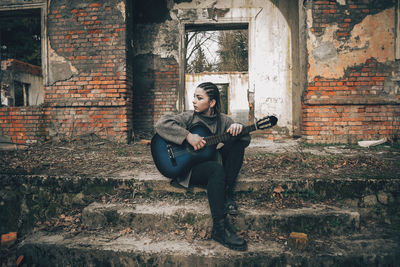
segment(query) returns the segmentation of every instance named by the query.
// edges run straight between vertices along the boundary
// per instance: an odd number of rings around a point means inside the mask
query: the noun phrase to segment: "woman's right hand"
[[[195,149],[193,150],[198,150],[203,148],[205,146],[206,142],[204,139],[204,137],[202,137],[197,134],[195,134],[189,133],[186,138],[186,141]]]

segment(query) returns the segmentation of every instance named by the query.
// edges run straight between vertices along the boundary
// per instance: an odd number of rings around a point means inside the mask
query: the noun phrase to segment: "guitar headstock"
[[[257,120],[256,125],[257,129],[266,129],[272,127],[277,124],[278,118],[274,116],[267,116],[261,119]]]

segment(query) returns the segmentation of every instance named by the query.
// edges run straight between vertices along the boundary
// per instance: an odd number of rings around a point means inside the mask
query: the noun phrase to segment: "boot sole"
[[[248,248],[247,243],[243,244],[245,245],[239,246],[234,246],[223,241],[224,240],[219,240],[218,238],[212,237],[213,240],[230,249],[238,251],[246,251]]]

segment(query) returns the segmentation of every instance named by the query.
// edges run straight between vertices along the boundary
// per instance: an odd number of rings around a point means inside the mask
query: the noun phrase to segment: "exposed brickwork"
[[[396,139],[400,137],[400,95],[397,89],[398,85],[397,77],[399,72],[398,63],[387,61],[383,63],[374,58],[375,51],[367,50],[368,46],[358,48],[365,51],[370,58],[359,65],[348,67],[341,78],[328,78],[317,76],[313,81],[309,82],[303,96],[303,105],[302,134],[312,143],[354,143],[360,140],[372,140],[384,137]],[[333,37],[339,41],[336,47],[337,52],[343,51],[352,52],[346,50],[346,40],[350,38],[357,40],[358,36],[351,36],[351,32],[355,25],[359,24],[366,16],[376,14],[394,6],[396,1],[390,0],[377,1],[373,0],[355,1],[347,1],[344,6],[333,0],[329,1],[312,1],[312,17],[313,23],[311,31],[314,35],[322,38],[326,28],[336,24],[338,29]],[[377,42],[380,40],[369,40],[367,44],[373,46],[373,42]],[[357,53],[348,53],[354,57]],[[332,64],[332,71],[336,65]],[[329,66],[328,60],[324,62]]]
[[[69,104],[73,106],[125,106],[129,96],[126,73],[126,35],[125,23],[120,10],[116,9],[120,1],[102,1],[105,3],[89,2],[81,3],[78,7],[72,5],[68,6],[63,2],[52,2],[50,13],[48,17],[49,22],[48,33],[52,49],[60,56],[68,60],[77,70],[79,74],[66,81],[57,82],[46,89],[46,102],[51,106],[64,106]]]
[[[39,141],[45,141],[47,134],[45,114],[45,109],[42,107],[35,106],[33,107],[4,107],[0,108],[0,131],[6,136],[10,136],[13,142],[20,144],[31,143]]]
[[[8,125],[2,124],[3,134],[12,136],[14,141],[21,143],[38,140],[46,136],[56,135],[70,137],[82,134],[95,133],[102,137],[117,140],[126,140],[132,128],[132,69],[127,67],[127,45],[125,13],[125,1],[107,1],[85,1],[80,3],[65,1],[51,1],[49,8],[49,13],[47,17],[47,28],[50,58],[49,67],[53,73],[67,71],[64,66],[66,61],[74,73],[67,79],[54,81],[49,85],[45,87],[45,100],[44,107],[2,108],[0,119]],[[64,64],[58,70],[56,64]],[[40,125],[46,126],[37,126],[41,117]]]
[[[65,81],[59,81],[46,88],[45,103],[49,106],[48,115],[51,123],[59,133],[68,136],[78,135],[93,132],[104,138],[120,140],[126,139],[131,126],[128,122],[131,111],[132,94],[131,85],[128,81],[126,62],[126,26],[123,11],[120,6],[123,1],[90,1],[77,5],[66,2],[52,2],[49,17],[48,30],[51,47],[61,57],[65,58],[76,68],[78,73]]]
[[[92,133],[105,138],[114,139],[115,136],[119,136],[121,131],[126,133],[128,130],[128,120],[125,108],[117,107],[71,107],[67,108],[50,108],[46,113],[50,123],[49,127],[52,129],[52,135],[71,138],[90,133]]]
[[[313,23],[311,31],[318,36],[323,34],[325,28],[334,23],[338,23],[339,28],[335,35],[339,39],[345,39],[349,37],[350,32],[354,26],[360,22],[365,16],[375,14],[387,8],[395,6],[395,0],[366,0],[362,1],[356,0],[347,0],[345,5],[341,5],[334,0],[328,1],[313,1],[312,6],[312,11]]]
[[[157,89],[155,93],[154,106],[154,111],[153,124],[164,114],[178,111],[177,110],[177,91],[179,76],[178,72],[180,67],[176,64],[172,64],[167,66],[167,71],[157,71],[155,74],[155,88]]]
[[[136,75],[140,74],[141,77],[137,79],[141,81],[135,88],[137,94],[134,100],[134,125],[135,131],[152,131],[154,125],[161,116],[165,114],[177,113],[177,92],[179,77],[179,66],[173,59],[163,59],[162,62],[166,65],[160,64],[157,65],[162,66],[158,69],[147,69],[146,72],[137,72]],[[143,82],[143,80],[149,81],[151,82]]]
[[[384,137],[398,137],[400,128],[400,105],[323,105],[319,106],[307,105],[303,105],[303,134],[310,140],[315,143],[354,143],[360,140],[375,140]]]
[[[179,64],[173,56],[166,58],[146,49],[152,44],[145,42],[141,48],[140,40],[147,37],[157,38],[164,32],[159,32],[159,25],[168,19],[155,14],[150,21],[148,17],[136,20],[126,10],[135,9],[135,4],[125,0],[71,1],[50,1],[47,23],[49,69],[52,75],[49,83],[45,88],[44,105],[33,107],[0,108],[0,125],[2,134],[12,137],[14,142],[23,143],[45,140],[54,136],[74,137],[82,134],[93,133],[105,138],[124,141],[128,138],[132,129],[149,131],[162,114],[177,112],[179,74]],[[375,139],[383,136],[394,137],[399,135],[400,101],[399,92],[395,93],[388,87],[387,83],[399,83],[392,77],[398,75],[398,64],[384,60],[376,61],[373,52],[344,71],[343,77],[335,79],[312,75],[304,91],[302,105],[303,109],[302,132],[311,142],[330,143],[338,142],[342,143],[353,142],[363,139]],[[358,36],[351,36],[352,30],[369,15],[374,15],[394,6],[396,0],[381,0],[345,1],[345,6],[333,0],[325,1],[308,1],[312,16],[311,32],[318,38],[324,36],[325,29],[333,25],[338,25],[338,29],[331,41],[332,59],[341,52],[354,49],[358,52],[365,48],[356,46],[348,48],[350,37],[356,40]],[[320,52],[318,60],[325,60],[330,67],[326,54]],[[179,41],[175,36],[169,36],[171,44]],[[136,54],[136,46],[143,50]],[[149,26],[142,30],[137,30],[143,26]],[[313,51],[308,50],[308,55],[312,55]],[[373,40],[368,40],[371,45]]]
[[[305,102],[309,104],[358,104],[364,103],[369,104],[373,104],[377,102],[383,103],[385,98],[387,102],[389,99],[396,100],[389,93],[384,91],[384,82],[391,74],[394,69],[392,66],[379,63],[373,58],[367,61],[364,65],[350,68],[346,71],[346,76],[338,80],[319,77],[315,78],[313,83],[309,84],[304,95]],[[400,97],[398,94],[396,98]]]

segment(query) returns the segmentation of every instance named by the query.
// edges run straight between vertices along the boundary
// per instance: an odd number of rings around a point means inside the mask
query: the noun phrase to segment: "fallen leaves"
[[[281,187],[280,185],[276,187],[273,191],[273,195],[274,197],[278,197],[283,198],[282,192],[284,192],[284,188],[283,190],[282,185]]]
[[[124,229],[119,231],[119,234],[120,236],[128,234],[133,232],[133,230],[129,227],[125,228]]]
[[[120,170],[130,169],[141,162],[132,162],[132,158],[137,157],[144,154],[150,157],[149,146],[140,143],[130,144],[118,144],[107,141],[102,142],[88,142],[84,143],[80,142],[56,142],[30,146],[26,150],[2,151],[2,156],[0,162],[0,167],[2,173],[17,174],[40,174],[82,176],[105,174],[110,174]]]
[[[393,156],[388,158],[374,154],[354,154],[345,156],[341,155],[317,155],[309,153],[299,152],[290,152],[286,153],[277,153],[271,154],[267,153],[248,155],[244,160],[242,171],[243,174],[277,176],[281,176],[286,175],[291,176],[295,173],[297,176],[302,175],[308,175],[312,173],[314,177],[332,175],[332,172],[351,175],[366,176],[371,177],[372,175],[379,176],[396,177],[400,170],[400,165],[395,163]]]
[[[194,226],[189,224],[185,224],[183,228],[179,229],[176,229],[173,233],[174,235],[179,236],[184,236],[184,237],[188,242],[192,242],[195,240],[206,240],[211,239],[211,227],[202,228],[198,228]]]

